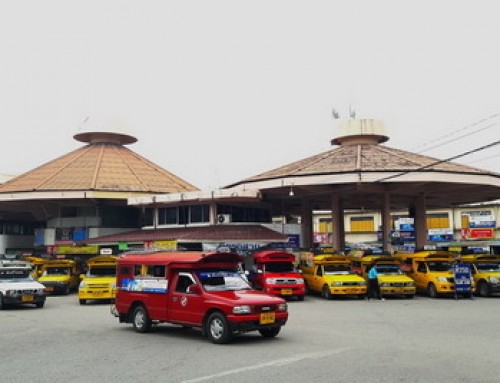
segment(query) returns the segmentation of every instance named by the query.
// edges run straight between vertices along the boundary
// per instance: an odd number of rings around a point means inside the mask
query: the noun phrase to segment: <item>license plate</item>
[[[397,288],[393,291],[395,291],[395,293],[398,293],[403,294],[404,293],[404,289],[402,288]]]
[[[31,295],[22,295],[21,300],[23,302],[32,302],[33,300],[33,296]]]
[[[293,292],[293,290],[291,289],[282,289],[281,292],[282,295],[291,295]]]
[[[271,313],[261,313],[260,316],[260,324],[271,324],[275,322],[275,313],[273,312],[269,312]]]

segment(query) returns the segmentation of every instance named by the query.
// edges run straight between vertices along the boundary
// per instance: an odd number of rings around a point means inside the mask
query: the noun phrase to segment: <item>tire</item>
[[[361,300],[367,299],[367,294],[358,294],[358,298]]]
[[[85,305],[86,304],[86,300],[84,299],[80,299],[79,301],[80,305]]]
[[[69,295],[70,293],[70,287],[68,284],[64,289],[64,295]]]
[[[1,293],[0,296],[0,309],[1,311],[4,307],[3,299],[3,295]]]
[[[414,294],[407,294],[404,296],[408,299],[413,299],[414,298]]]
[[[132,314],[132,323],[134,328],[137,332],[144,333],[149,331],[152,323],[145,307],[141,305],[138,305],[134,310]]]
[[[477,287],[477,289],[478,295],[482,297],[489,297],[490,295],[490,290],[489,285],[484,281],[480,281]]]
[[[36,305],[37,308],[43,308],[45,303],[45,301],[41,301],[43,302],[37,302]]]
[[[297,298],[298,301],[304,301],[304,297],[305,299],[304,295],[298,295]]]
[[[273,327],[271,328],[258,330],[261,335],[266,338],[271,338],[277,336],[281,329],[281,326],[277,327]]]
[[[324,285],[322,291],[322,297],[328,300],[331,300],[332,298],[332,294],[331,294],[328,286],[326,285]]]
[[[436,288],[434,284],[432,283],[430,283],[427,288],[427,295],[431,298],[436,298],[438,296]]]
[[[227,319],[222,313],[218,312],[213,312],[208,318],[206,325],[206,332],[207,336],[212,343],[218,344],[222,344],[227,343],[231,340],[232,336]]]

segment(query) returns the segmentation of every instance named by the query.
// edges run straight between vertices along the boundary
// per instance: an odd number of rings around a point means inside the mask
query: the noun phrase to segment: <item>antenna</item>
[[[334,108],[332,108],[332,114],[334,119],[339,119],[340,117],[340,116],[336,109]]]
[[[355,119],[356,117],[356,113],[354,109],[351,109],[351,106],[349,106],[349,112],[350,118]]]

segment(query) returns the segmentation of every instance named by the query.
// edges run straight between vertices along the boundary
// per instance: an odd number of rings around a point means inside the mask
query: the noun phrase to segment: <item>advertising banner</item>
[[[471,274],[471,268],[469,264],[464,264],[458,263],[453,266],[454,278],[455,292],[462,294],[468,294],[470,295],[472,291],[471,286],[472,281]]]

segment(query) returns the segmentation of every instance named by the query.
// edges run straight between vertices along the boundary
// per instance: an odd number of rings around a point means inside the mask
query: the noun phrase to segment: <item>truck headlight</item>
[[[489,276],[489,282],[493,284],[497,284],[500,283],[500,278],[491,276],[490,278]]]
[[[296,281],[297,284],[304,284],[304,279],[302,278],[297,278]]]
[[[276,284],[276,279],[274,278],[266,278],[266,284]]]
[[[280,303],[277,308],[278,311],[287,311],[287,303]]]
[[[447,282],[447,278],[445,277],[437,277],[437,281],[442,282]]]
[[[330,285],[335,286],[341,286],[344,284],[341,282],[332,282],[332,284]]]
[[[389,287],[389,283],[380,283],[380,287]]]
[[[248,314],[252,311],[251,310],[250,306],[246,305],[241,305],[243,306],[237,306],[233,307],[233,314]]]
[[[79,285],[80,290],[81,289],[86,288],[86,285],[84,281],[81,281]]]

